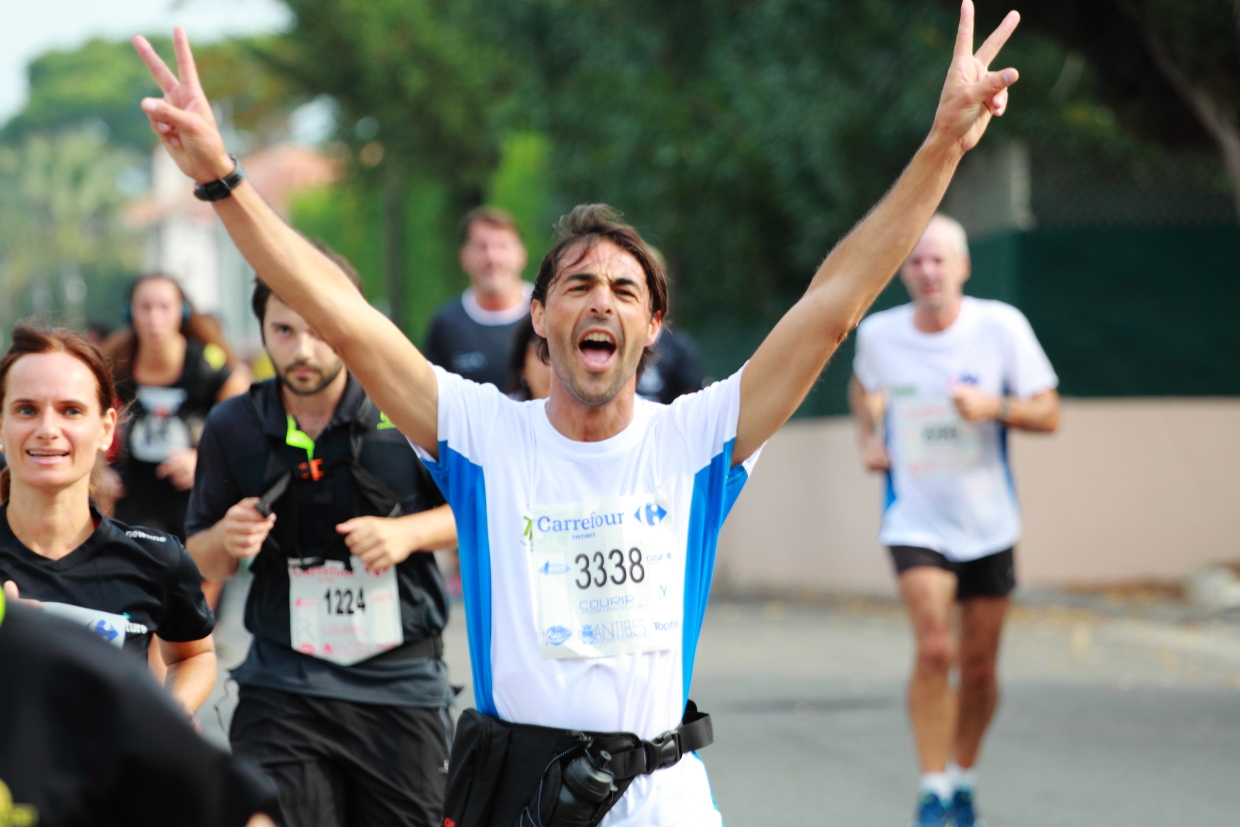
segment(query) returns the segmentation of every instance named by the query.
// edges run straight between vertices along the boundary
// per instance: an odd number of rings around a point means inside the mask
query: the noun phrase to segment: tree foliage
[[[1232,0],[1194,0],[1191,4],[1174,0],[1048,0],[1031,6],[1025,13],[1025,24],[1084,56],[1097,80],[1100,97],[1114,112],[1126,133],[1171,149],[1210,147],[1224,164],[1240,214],[1240,4]],[[982,10],[982,20],[996,18],[997,6]]]
[[[18,302],[14,294],[41,280],[46,288],[55,283],[66,289],[70,312],[81,312],[84,295],[74,296],[83,285],[109,278],[119,271],[132,271],[140,262],[140,241],[121,223],[120,210],[127,198],[117,181],[135,164],[132,151],[108,146],[100,131],[78,130],[47,135],[31,134],[18,146],[0,146],[0,251],[9,306],[2,308],[6,318]]]
[[[600,0],[583,4],[529,0],[505,5],[509,31],[516,32],[521,61],[538,70],[525,115],[550,135],[557,187],[571,201],[610,201],[618,206],[664,248],[680,285],[677,298],[681,319],[693,326],[719,322],[765,324],[799,295],[822,256],[887,189],[929,130],[954,36],[958,11],[918,0],[868,0],[856,3],[784,0],[739,3],[726,0]],[[1115,139],[1115,122],[1093,96],[1088,82],[1066,97],[1051,95],[1064,61],[1064,50],[1046,38],[1021,33],[1004,52],[1003,61],[1023,69],[1009,117],[987,137],[988,143],[1019,135],[1036,135],[1040,140],[1094,144]]]
[[[127,43],[93,39],[79,48],[68,51],[52,50],[34,59],[28,66],[29,96],[24,108],[5,125],[0,138],[8,143],[16,142],[28,135],[103,125],[110,144],[144,151],[153,144],[153,135],[137,107],[141,97],[160,94],[158,87],[140,61],[135,61],[132,47]],[[167,58],[171,53],[171,41],[165,38],[151,38],[153,45]]]
[[[276,48],[262,52],[270,65],[311,94],[328,94],[339,104],[339,139],[352,150],[353,173],[382,193],[383,247],[387,294],[394,320],[409,327],[408,268],[409,190],[421,183],[446,190],[445,213],[456,213],[478,202],[499,157],[500,140],[491,115],[506,93],[503,51],[490,47],[477,24],[476,4],[467,0],[285,0],[295,15],[295,25]],[[451,224],[441,221],[435,231],[450,231]]]

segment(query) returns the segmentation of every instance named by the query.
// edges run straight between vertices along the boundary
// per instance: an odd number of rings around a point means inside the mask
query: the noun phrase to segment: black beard
[[[317,386],[310,390],[302,390],[287,380],[285,373],[295,368],[301,366],[301,363],[296,363],[290,366],[284,371],[277,371],[276,375],[279,382],[284,387],[291,393],[297,396],[312,396],[321,392],[331,384],[341,372],[345,368],[343,364],[334,372],[329,376],[325,377]]]

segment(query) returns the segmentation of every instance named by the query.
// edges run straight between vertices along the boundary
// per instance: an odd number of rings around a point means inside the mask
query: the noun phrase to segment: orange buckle
[[[298,466],[298,475],[301,480],[309,479],[315,481],[322,479],[324,475],[321,458],[316,458],[307,462],[300,463]]]

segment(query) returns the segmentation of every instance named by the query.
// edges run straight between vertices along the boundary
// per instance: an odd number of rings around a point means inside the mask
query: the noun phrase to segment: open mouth
[[[597,371],[605,369],[610,363],[617,349],[617,345],[614,336],[608,332],[594,329],[586,334],[579,343],[579,348],[583,361],[588,369]]]
[[[64,458],[68,457],[68,451],[48,449],[31,449],[26,451],[26,454],[36,462],[40,464],[52,464]]]

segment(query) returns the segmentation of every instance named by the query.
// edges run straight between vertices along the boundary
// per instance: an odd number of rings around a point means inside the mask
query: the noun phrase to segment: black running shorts
[[[259,764],[278,787],[282,827],[441,827],[448,757],[453,734],[448,709],[364,704],[249,686],[240,689],[240,700],[229,729],[233,753]]]
[[[986,596],[1006,596],[1014,590],[1016,583],[1014,564],[1014,548],[1009,548],[968,562],[953,562],[939,552],[919,547],[905,546],[894,546],[889,548],[897,575],[917,566],[931,566],[949,571],[957,575],[957,601]]]

